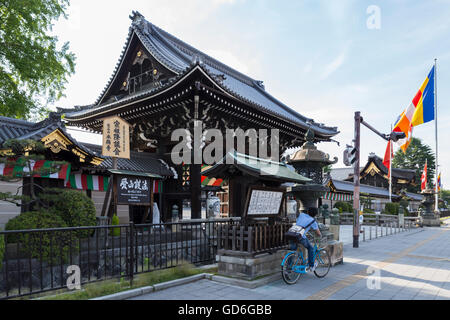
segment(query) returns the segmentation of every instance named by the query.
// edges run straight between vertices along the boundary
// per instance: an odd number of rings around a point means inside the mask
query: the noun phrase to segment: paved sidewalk
[[[317,278],[312,274],[303,275],[295,285],[288,285],[279,280],[255,289],[248,289],[216,282],[206,279],[133,298],[135,300],[257,300],[268,299],[272,300],[323,299],[337,300],[348,299],[369,300],[376,299],[380,300],[393,299],[409,300],[414,299],[443,299],[450,300],[450,228],[421,228],[360,243],[360,248],[353,248],[351,243],[344,244],[344,264],[333,267],[325,278],[321,279]]]

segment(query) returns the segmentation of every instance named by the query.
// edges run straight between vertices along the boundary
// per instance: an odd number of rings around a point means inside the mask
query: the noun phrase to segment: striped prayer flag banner
[[[98,175],[78,174],[70,174],[66,187],[82,190],[101,191],[106,191],[108,187],[109,181],[109,177],[107,176]]]
[[[0,163],[0,175],[4,176],[19,177],[25,174],[30,172],[30,167],[32,172],[36,172],[32,177],[50,178],[67,180],[70,172],[71,166],[70,164],[54,165],[54,161],[44,160],[30,160],[27,165],[23,160],[15,162],[12,160],[7,163]],[[51,171],[55,171],[54,173],[50,173]]]
[[[323,198],[323,199],[335,201],[349,201],[353,200],[353,195],[349,194],[340,193],[330,192],[326,192]]]
[[[163,191],[163,186],[162,181],[158,180],[153,180],[153,193],[162,193]]]

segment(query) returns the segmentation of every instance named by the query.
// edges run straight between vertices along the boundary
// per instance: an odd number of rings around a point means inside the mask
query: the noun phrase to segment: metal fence
[[[365,213],[364,216],[364,224],[369,225],[377,225],[379,226],[393,222],[398,221],[398,216],[396,215],[378,214],[369,214]],[[354,217],[353,213],[341,213],[339,216],[339,223],[343,225],[352,225]]]
[[[420,226],[417,223],[417,217],[405,217],[402,224],[399,220],[394,220],[383,223],[381,225],[375,224],[364,224],[361,227],[362,241],[365,241],[375,239],[386,236],[397,234],[402,232],[409,231]]]
[[[4,245],[2,260],[0,251],[0,300],[65,288],[70,277],[79,270],[81,284],[115,278],[125,277],[132,280],[135,274],[174,267],[187,262],[196,265],[214,263],[218,241],[218,230],[228,228],[239,222],[240,218],[210,220],[202,219],[159,224],[126,224],[114,226],[108,225],[99,226],[9,231],[0,232]]]

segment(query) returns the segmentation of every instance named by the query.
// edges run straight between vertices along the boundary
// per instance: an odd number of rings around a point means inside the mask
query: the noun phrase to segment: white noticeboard
[[[277,191],[261,190],[255,189],[250,191],[251,193],[247,213],[247,215],[276,215],[280,212],[280,208],[283,198],[283,191]]]

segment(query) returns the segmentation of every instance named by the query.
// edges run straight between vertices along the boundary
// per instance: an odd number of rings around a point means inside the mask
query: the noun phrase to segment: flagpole
[[[392,155],[393,147],[392,142],[393,141],[389,140],[389,177],[389,202],[392,202]],[[391,133],[392,131],[392,123],[391,125]]]
[[[437,118],[437,60],[435,57],[434,72],[434,97],[435,119],[435,148],[436,146],[435,155],[436,160],[435,173],[435,212],[439,212],[438,205],[438,185],[437,187],[438,181],[437,182],[438,176],[438,172],[439,168],[438,161],[438,139]]]

